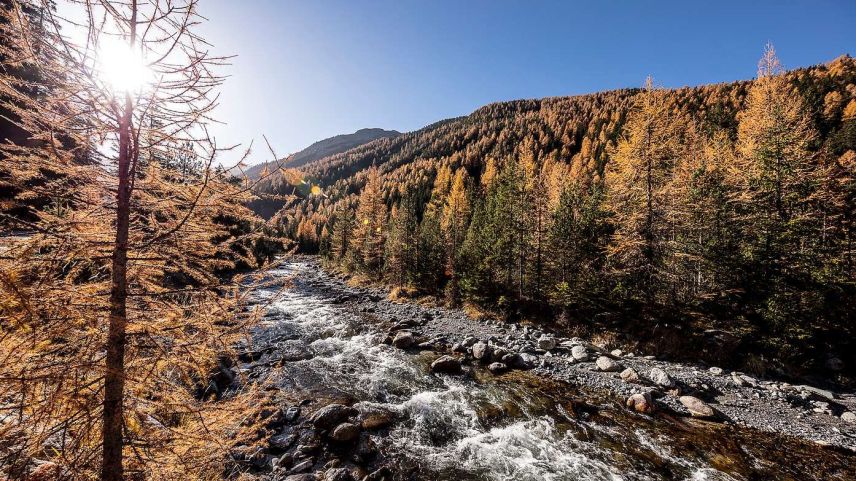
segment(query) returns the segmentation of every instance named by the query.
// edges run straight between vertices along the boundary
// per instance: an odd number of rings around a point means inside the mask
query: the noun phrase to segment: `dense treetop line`
[[[490,104],[465,117],[451,119],[390,139],[382,139],[309,164],[302,170],[322,193],[303,195],[280,211],[273,221],[307,251],[319,251],[340,267],[440,296],[452,303],[467,301],[500,308],[512,316],[537,311],[548,318],[575,321],[609,318],[649,333],[666,323],[696,334],[713,327],[745,339],[744,347],[775,357],[778,364],[802,364],[807,353],[819,368],[830,357],[852,357],[850,317],[854,306],[853,230],[856,160],[856,61],[845,55],[825,65],[784,72],[770,47],[762,59],[757,80],[666,90],[654,86],[569,97]],[[290,195],[296,178],[271,188]]]

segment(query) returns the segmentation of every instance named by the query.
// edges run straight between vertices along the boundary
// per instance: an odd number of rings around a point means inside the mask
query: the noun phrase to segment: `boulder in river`
[[[387,426],[393,423],[398,416],[397,413],[384,408],[371,406],[362,407],[361,405],[359,419],[360,425],[363,429],[370,430],[379,429]]]
[[[647,391],[642,393],[635,393],[628,398],[626,402],[626,406],[638,412],[649,414],[655,412],[655,405],[652,396]]]
[[[392,341],[392,345],[397,348],[402,349],[406,349],[412,346],[415,342],[415,338],[412,332],[404,330],[396,333]]]
[[[359,437],[360,429],[358,425],[347,422],[346,423],[342,423],[335,427],[330,436],[331,439],[338,442],[349,442]]]
[[[652,368],[649,374],[649,379],[655,384],[661,387],[669,389],[674,387],[675,383],[673,379],[663,370],[655,367],[656,368]]]
[[[571,355],[575,361],[587,361],[589,357],[588,353],[585,347],[581,345],[574,345],[571,350]]]
[[[462,370],[460,360],[454,356],[445,355],[432,362],[431,367],[431,371],[437,373],[456,374],[460,374]]]
[[[346,406],[341,404],[330,404],[320,409],[311,416],[310,420],[316,428],[326,430],[330,429],[358,414],[358,412],[355,408]]]
[[[856,413],[850,411],[846,411],[841,415],[841,419],[846,422],[853,424],[856,424]]]
[[[488,368],[489,371],[494,374],[500,374],[504,372],[508,369],[507,365],[501,362],[494,362],[489,365]]]
[[[288,362],[295,362],[312,358],[312,353],[308,346],[303,342],[299,340],[287,340],[279,343],[275,349],[267,355],[267,364],[272,365],[276,365]]]
[[[480,341],[475,343],[472,347],[472,354],[475,359],[480,360],[489,360],[491,353],[491,349],[489,345],[484,342]]]
[[[616,362],[610,358],[606,356],[601,356],[597,358],[596,363],[597,368],[601,371],[608,372],[615,372],[620,369],[620,365]]]
[[[713,408],[703,401],[693,396],[680,396],[679,400],[683,406],[687,408],[687,409],[693,417],[709,418],[715,416],[715,412]]]
[[[715,367],[710,367],[708,370],[709,373],[716,376],[722,375],[723,371],[723,369],[718,367],[713,366]]]

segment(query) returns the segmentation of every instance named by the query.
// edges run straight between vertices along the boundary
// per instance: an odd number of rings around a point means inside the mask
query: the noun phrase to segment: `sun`
[[[131,48],[126,42],[119,38],[109,37],[103,39],[100,43],[97,56],[97,69],[99,78],[115,93],[129,93],[138,92],[144,89],[151,83],[153,78],[152,71],[147,65],[140,50]]]

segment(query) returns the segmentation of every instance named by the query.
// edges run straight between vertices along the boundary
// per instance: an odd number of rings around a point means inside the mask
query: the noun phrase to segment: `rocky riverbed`
[[[660,361],[644,354],[599,348],[583,339],[561,337],[529,327],[468,318],[464,311],[390,301],[385,290],[352,287],[323,271],[313,257],[297,257],[271,272],[272,278],[292,281],[287,290],[259,289],[256,302],[269,302],[266,315],[235,367],[248,381],[265,386],[276,406],[265,413],[270,435],[264,445],[235,451],[235,469],[251,471],[263,477],[290,481],[376,479],[856,479],[856,396],[749,376],[712,367]]]

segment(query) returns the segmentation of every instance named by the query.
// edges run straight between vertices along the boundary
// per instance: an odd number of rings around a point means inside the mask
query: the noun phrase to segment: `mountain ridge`
[[[298,168],[319,159],[338,153],[343,152],[380,138],[386,138],[401,135],[400,131],[378,128],[363,128],[349,134],[340,134],[314,142],[307,147],[282,159],[282,167],[291,168]],[[265,168],[274,165],[273,160],[248,167],[243,173],[251,180],[258,179]]]

